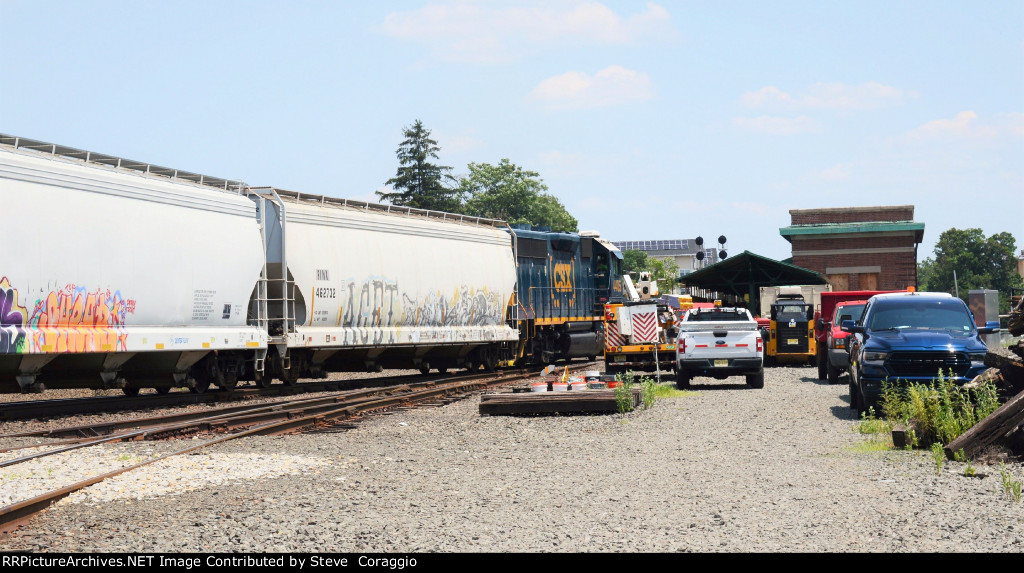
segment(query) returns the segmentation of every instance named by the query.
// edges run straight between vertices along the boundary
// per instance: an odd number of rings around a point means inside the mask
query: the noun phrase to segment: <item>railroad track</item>
[[[452,379],[451,375],[430,375],[412,374],[408,375],[350,380],[322,381],[313,381],[290,385],[276,384],[268,388],[239,388],[229,391],[214,391],[198,394],[192,393],[150,394],[134,396],[112,396],[11,402],[0,405],[0,421],[9,421],[145,409],[236,401],[256,397],[266,397],[341,390],[358,387],[384,387],[411,381],[435,381]]]
[[[174,451],[159,457],[112,471],[0,508],[0,534],[11,532],[30,518],[69,494],[104,480],[167,458],[192,452],[234,439],[258,435],[275,435],[303,432],[325,432],[343,430],[354,427],[353,421],[365,415],[386,410],[414,407],[418,404],[436,405],[468,396],[474,392],[514,382],[535,375],[531,370],[500,373],[479,373],[450,377],[444,381],[429,381],[339,392],[331,396],[300,399],[271,404],[223,407],[203,412],[133,419],[2,436],[0,438],[29,437],[67,438],[50,444],[56,448],[0,463],[0,467],[16,465],[32,459],[110,442],[175,438],[205,434],[220,434],[210,440]],[[590,367],[590,363],[569,366],[570,370],[579,370]],[[39,446],[34,445],[0,450],[4,452]]]

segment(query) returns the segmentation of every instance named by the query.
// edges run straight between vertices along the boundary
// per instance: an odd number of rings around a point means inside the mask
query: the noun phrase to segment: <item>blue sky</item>
[[[926,228],[918,258],[929,256],[940,233],[951,227],[1011,232],[1024,249],[1024,2],[573,2],[226,2],[52,2],[0,0],[0,131],[191,171],[305,192],[370,200],[397,168],[395,153],[403,128],[420,118],[442,146],[440,162],[465,175],[468,162],[498,163],[503,157],[537,173],[586,228],[615,241],[727,236],[731,253],[748,250],[779,259],[789,256],[790,245],[779,234],[793,208],[912,204]]]

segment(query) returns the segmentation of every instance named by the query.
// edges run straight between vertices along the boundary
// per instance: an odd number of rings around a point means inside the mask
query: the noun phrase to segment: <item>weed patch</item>
[[[1022,484],[1020,480],[1014,480],[1012,474],[1006,468],[1004,463],[1000,463],[1000,473],[1002,481],[1002,485],[1004,493],[1012,497],[1018,503],[1020,502],[1022,493]]]
[[[881,403],[888,425],[904,424],[914,428],[917,441],[925,447],[937,443],[949,443],[998,408],[999,403],[994,384],[987,382],[975,389],[965,389],[957,385],[940,370],[937,377],[932,383],[895,384],[883,382]]]

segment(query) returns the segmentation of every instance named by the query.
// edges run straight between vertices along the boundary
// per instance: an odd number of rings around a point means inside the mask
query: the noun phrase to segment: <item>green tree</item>
[[[917,279],[917,290],[924,292],[931,291],[932,275],[933,277],[935,262],[933,258],[928,257],[919,263],[918,262]]]
[[[1010,288],[1020,288],[1024,282],[1015,270],[1015,241],[1013,236],[1006,232],[997,233],[987,238],[981,229],[969,229],[963,230],[952,228],[941,234],[934,250],[935,260],[926,267],[927,290],[954,293],[958,286],[960,298],[967,301],[970,289],[992,289],[1000,291],[1000,314],[1008,313]],[[954,269],[956,273],[956,282],[954,283]]]
[[[651,272],[651,278],[657,281],[660,293],[668,293],[675,287],[678,282],[679,269],[677,263],[671,259],[662,259],[651,257],[644,251],[634,250],[625,250],[623,254],[623,272],[632,274],[633,279],[637,280],[641,271]]]
[[[623,273],[630,274],[637,278],[639,272],[648,270],[649,262],[649,258],[646,252],[638,250],[627,250],[623,252]]]
[[[436,140],[430,138],[431,133],[417,118],[412,127],[403,128],[404,139],[400,144],[396,152],[400,164],[394,177],[384,183],[392,188],[393,192],[376,191],[379,198],[394,205],[433,210],[459,212],[461,207],[459,190],[453,187],[457,180],[450,174],[452,167],[433,164],[430,159],[438,159],[439,147]]]
[[[648,269],[652,274],[652,278],[658,281],[659,291],[663,293],[670,293],[674,288],[678,282],[679,276],[679,268],[677,263],[672,259],[661,259],[649,257],[648,262]]]
[[[530,224],[536,226],[550,226],[554,231],[577,232],[577,220],[571,216],[557,198],[547,193],[548,189],[537,172],[525,170],[504,157],[497,166],[486,163],[472,163],[468,164],[469,174],[460,181],[459,193],[468,198],[462,211],[468,215],[505,220],[512,224]]]

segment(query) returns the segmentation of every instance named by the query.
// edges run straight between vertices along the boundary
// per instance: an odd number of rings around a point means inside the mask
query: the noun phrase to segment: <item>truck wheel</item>
[[[688,372],[681,369],[678,369],[676,373],[676,388],[682,390],[691,388],[691,378]]]
[[[827,377],[829,384],[837,384],[840,373],[839,369],[831,364],[831,362],[827,360]]]
[[[849,383],[850,409],[859,413],[860,409],[860,399],[859,392],[854,382],[851,380]]]
[[[829,361],[827,353],[823,348],[819,347],[817,355],[818,379],[821,380],[825,380],[827,376],[827,368]]]
[[[746,374],[746,384],[750,387],[756,389],[760,389],[764,387],[764,374],[763,370],[762,370],[754,374]]]

